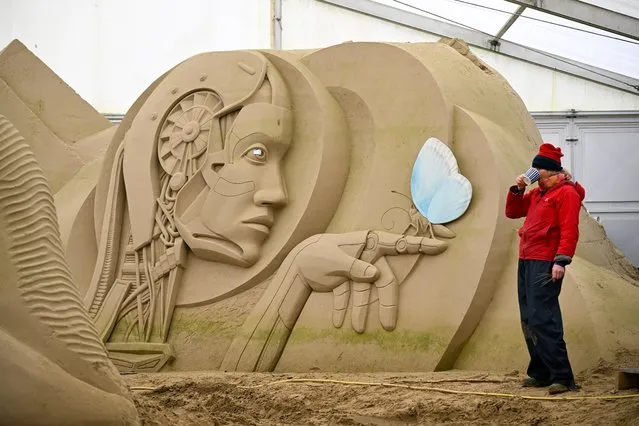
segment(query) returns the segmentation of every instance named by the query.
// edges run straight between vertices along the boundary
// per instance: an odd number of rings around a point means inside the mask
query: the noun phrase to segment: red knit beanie
[[[553,171],[562,171],[561,158],[563,155],[560,148],[548,143],[544,143],[540,146],[538,155],[534,157],[532,163],[532,167],[539,169],[543,169]]]

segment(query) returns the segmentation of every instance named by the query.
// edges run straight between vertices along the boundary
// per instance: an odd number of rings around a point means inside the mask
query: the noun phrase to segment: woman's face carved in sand
[[[188,222],[189,237],[196,239],[199,249],[193,251],[199,257],[247,267],[255,263],[260,257],[262,245],[269,235],[275,219],[276,210],[284,206],[288,202],[285,184],[282,173],[283,159],[291,144],[292,117],[290,111],[270,104],[252,104],[242,109],[227,136],[224,149],[211,155],[201,172],[207,185],[193,205],[200,212]]]

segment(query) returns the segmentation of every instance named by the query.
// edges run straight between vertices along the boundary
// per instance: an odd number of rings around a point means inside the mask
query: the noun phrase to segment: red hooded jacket
[[[563,181],[544,191],[537,187],[527,193],[518,190],[517,186],[511,187],[507,195],[506,208],[506,217],[513,219],[526,217],[524,224],[519,230],[520,240],[519,258],[525,260],[536,260],[553,261],[563,266],[570,263],[575,252],[579,234],[578,226],[581,203],[585,196],[585,191],[581,184]]]

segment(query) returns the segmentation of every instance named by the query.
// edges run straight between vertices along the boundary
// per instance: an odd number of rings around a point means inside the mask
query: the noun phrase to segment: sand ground
[[[639,425],[639,398],[606,400],[600,399],[561,401],[530,400],[490,396],[450,394],[433,391],[390,387],[324,383],[272,383],[277,380],[294,379],[326,379],[346,381],[383,382],[420,387],[435,387],[453,390],[504,393],[548,397],[546,389],[522,389],[519,383],[524,375],[516,371],[506,374],[460,371],[449,371],[434,373],[403,373],[345,374],[311,373],[279,374],[196,372],[143,374],[125,376],[131,388],[141,417],[145,425],[330,425],[413,425],[417,424],[494,425],[510,424],[535,425]],[[602,361],[597,368],[577,374],[577,379],[582,388],[580,392],[570,392],[564,396],[624,395],[637,395],[637,390],[616,391],[616,367]]]

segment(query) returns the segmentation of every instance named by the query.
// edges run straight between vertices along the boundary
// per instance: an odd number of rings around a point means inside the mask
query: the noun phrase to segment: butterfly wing
[[[436,138],[429,138],[425,143],[419,153],[414,165],[411,178],[411,193],[413,201],[418,211],[432,223],[437,224],[448,223],[460,217],[468,208],[472,195],[472,186],[466,177],[460,174],[455,156],[448,146]]]
[[[442,142],[435,138],[429,138],[424,144],[420,151],[414,164],[411,179],[411,194],[414,204],[421,214],[430,220],[427,214],[430,206],[440,184],[450,176],[458,174],[458,168],[456,160],[451,150]]]
[[[460,174],[446,177],[440,184],[430,202],[426,216],[432,224],[441,224],[450,222],[462,216],[469,206],[472,196],[472,187],[467,178]]]

